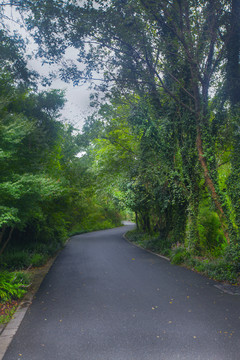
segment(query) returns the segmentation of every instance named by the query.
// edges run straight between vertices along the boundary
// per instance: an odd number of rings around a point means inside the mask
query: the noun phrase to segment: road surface
[[[214,282],[184,268],[172,265],[167,261],[132,245],[123,239],[122,234],[132,227],[126,227],[74,236],[58,257],[43,283],[5,355],[4,360],[176,360],[240,360],[240,296],[234,296],[223,293],[214,287]]]

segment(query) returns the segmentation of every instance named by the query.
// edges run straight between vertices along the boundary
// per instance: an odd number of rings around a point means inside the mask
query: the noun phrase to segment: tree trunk
[[[10,228],[10,231],[7,239],[4,243],[0,251],[0,256],[1,256],[5,249],[7,245],[11,239],[14,228]]]
[[[215,186],[209,174],[207,163],[205,159],[203,150],[201,132],[200,126],[198,124],[197,129],[197,138],[196,143],[198,154],[199,161],[203,170],[205,182],[218,213],[220,220],[222,229],[226,238],[228,243],[230,242],[230,239],[228,231],[225,222],[226,224],[226,217],[218,195],[216,191]]]
[[[139,225],[138,214],[139,213],[135,212],[135,216],[137,229],[139,229]]]
[[[194,197],[191,195],[189,199],[188,214],[188,227],[186,240],[187,242],[187,247],[188,251],[193,251],[197,248],[196,247],[199,242],[198,223],[198,217],[199,205],[198,198]]]
[[[0,233],[0,245],[3,240],[3,237],[6,229],[6,225],[5,224],[2,228],[1,232]]]

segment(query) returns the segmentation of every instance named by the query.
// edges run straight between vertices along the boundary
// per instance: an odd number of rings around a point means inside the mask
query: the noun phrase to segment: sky
[[[40,90],[57,89],[65,90],[65,96],[67,101],[64,107],[61,112],[61,119],[74,125],[77,129],[81,129],[84,123],[84,119],[88,116],[93,112],[93,108],[90,107],[90,103],[89,98],[91,92],[88,88],[89,84],[85,84],[81,86],[73,86],[72,83],[66,83],[59,79],[55,79],[50,87],[44,87],[40,86],[39,88]],[[41,65],[36,62],[33,67],[32,63],[29,67],[37,71],[41,74],[45,74],[45,70],[41,66]]]
[[[60,89],[65,91],[66,103],[64,107],[61,112],[61,120],[72,124],[77,129],[81,130],[83,124],[86,117],[93,113],[94,109],[90,105],[89,97],[92,91],[88,88],[90,84],[87,83],[82,85],[75,86],[71,83],[66,83],[59,78],[56,78],[52,83],[50,87],[44,87],[40,85],[38,90]],[[8,18],[6,21],[6,23],[10,31],[17,31],[21,34],[23,38],[27,38],[29,42],[27,49],[27,55],[33,55],[36,50],[36,46],[27,31],[24,27],[22,22],[15,10],[9,7],[5,7],[5,13]],[[55,65],[50,66],[46,64],[42,66],[41,60],[33,58],[28,61],[28,67],[33,70],[37,71],[40,75],[45,76],[51,71],[56,69]],[[70,49],[67,53],[68,58],[74,60],[77,56],[75,49]]]

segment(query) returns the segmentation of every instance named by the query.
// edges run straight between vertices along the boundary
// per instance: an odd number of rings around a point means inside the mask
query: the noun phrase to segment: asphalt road
[[[240,360],[240,297],[223,293],[214,287],[214,282],[186,269],[172,265],[167,261],[134,246],[125,241],[122,236],[129,226],[110,230],[90,233],[73,237],[66,247],[60,254],[41,286],[6,354],[4,360],[139,360]]]

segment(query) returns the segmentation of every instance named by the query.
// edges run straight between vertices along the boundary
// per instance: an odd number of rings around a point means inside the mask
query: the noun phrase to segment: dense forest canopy
[[[86,219],[106,216],[116,223],[116,211],[126,208],[135,213],[138,229],[150,234],[159,234],[156,241],[181,250],[185,257],[193,255],[223,259],[236,280],[240,265],[240,168],[239,139],[240,73],[239,59],[240,51],[240,0],[209,0],[205,1],[185,0],[98,0],[94,1],[56,0],[27,1],[11,0],[10,4],[17,9],[38,46],[38,55],[43,62],[63,64],[58,75],[63,79],[79,84],[97,77],[102,80],[92,97],[93,104],[98,104],[98,93],[105,93],[105,101],[85,123],[81,134],[75,136],[73,130],[57,121],[57,114],[63,103],[63,94],[57,91],[36,93],[33,86],[35,74],[29,73],[21,49],[21,39],[8,37],[6,31],[2,30],[2,80],[1,93],[1,157],[4,170],[1,174],[2,237],[8,242],[8,234],[15,229],[32,232],[32,226],[48,228],[63,221],[71,227],[73,222],[83,224]],[[78,60],[66,63],[64,55],[69,46],[78,50]],[[74,155],[83,150],[86,154],[80,159]],[[10,1],[1,1],[2,11]],[[82,65],[79,71],[78,61]]]
[[[34,265],[41,265],[48,257],[53,255],[64,243],[69,233],[80,232],[116,226],[120,224],[120,207],[116,206],[112,194],[106,192],[104,197],[95,190],[96,175],[90,171],[92,158],[88,151],[81,157],[77,156],[84,148],[79,132],[71,126],[59,120],[60,112],[65,102],[64,94],[61,90],[39,91],[38,86],[39,75],[35,72],[29,70],[25,53],[27,45],[20,35],[12,35],[3,22],[0,31],[0,42],[1,46],[0,59],[1,66],[0,75],[0,165],[1,169],[0,178],[0,269],[19,269]]]

